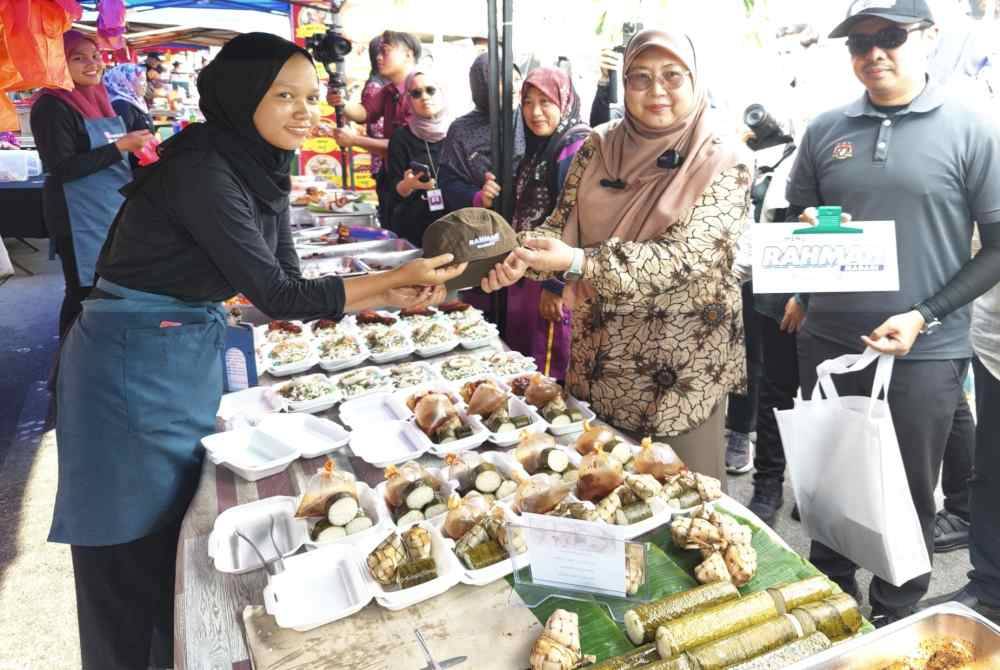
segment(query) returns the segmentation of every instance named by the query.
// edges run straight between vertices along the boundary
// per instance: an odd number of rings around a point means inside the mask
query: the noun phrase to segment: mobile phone
[[[428,165],[415,161],[410,161],[408,168],[416,174],[419,175],[420,181],[425,183],[430,181],[430,168]]]

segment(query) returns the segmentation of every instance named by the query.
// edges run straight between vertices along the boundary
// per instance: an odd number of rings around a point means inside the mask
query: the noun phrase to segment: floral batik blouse
[[[583,278],[590,283],[597,297],[577,301],[573,311],[571,361],[567,379],[568,390],[575,396],[590,403],[600,418],[617,428],[648,435],[676,436],[700,427],[730,392],[746,392],[746,373],[740,285],[732,269],[738,239],[748,223],[750,171],[746,165],[738,165],[721,173],[694,206],[659,238],[643,242],[626,242],[614,237],[586,250],[589,261]],[[589,138],[574,158],[557,208],[541,226],[520,236],[559,238],[576,203],[580,179],[597,149]],[[545,279],[549,274],[528,272],[534,278]]]

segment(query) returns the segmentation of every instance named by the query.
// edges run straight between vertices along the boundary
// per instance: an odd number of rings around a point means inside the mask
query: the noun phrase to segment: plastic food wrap
[[[619,441],[613,431],[606,426],[599,425],[595,426],[591,426],[588,422],[584,422],[584,431],[578,438],[575,444],[575,448],[581,455],[585,456],[591,453],[599,447],[607,451],[615,443]]]
[[[337,498],[346,493],[356,499],[358,498],[356,479],[352,473],[337,470],[335,464],[331,459],[327,459],[324,467],[311,477],[306,487],[296,513],[296,517],[300,518],[313,517],[326,517],[330,507]]]
[[[403,504],[408,490],[412,484],[422,480],[430,485],[434,491],[439,489],[441,482],[430,474],[425,468],[415,461],[409,461],[398,468],[391,466],[385,469],[387,484],[385,491],[385,499],[390,508],[398,508]]]
[[[593,452],[584,457],[580,467],[580,474],[576,489],[578,498],[587,501],[597,501],[606,497],[621,485],[624,481],[624,471],[621,463],[604,452],[601,447],[597,447]]]
[[[524,436],[514,451],[514,457],[525,469],[529,474],[533,474],[542,469],[541,454],[547,449],[553,448],[557,445],[555,439],[550,435],[546,433],[534,433]]]
[[[479,492],[472,492],[462,498],[457,494],[452,494],[448,501],[449,511],[442,527],[443,533],[452,540],[459,540],[479,522],[485,518],[489,511],[490,504]]]
[[[660,482],[664,482],[686,469],[685,465],[669,445],[662,443],[655,443],[649,438],[644,438],[641,445],[642,449],[634,460],[635,471],[640,474],[651,474]]]
[[[540,374],[535,374],[525,391],[525,401],[539,409],[546,407],[551,402],[558,398],[563,398],[563,393],[562,388],[555,381]]]
[[[545,514],[551,511],[563,501],[572,489],[572,484],[564,482],[559,478],[551,475],[536,474],[520,483],[515,498],[514,508],[519,512]]]
[[[418,427],[427,435],[433,439],[435,436],[461,426],[461,420],[456,407],[449,397],[442,393],[431,392],[419,396],[415,396],[409,400],[408,405],[415,415]]]
[[[490,380],[480,382],[473,382],[465,385],[462,390],[462,396],[468,406],[469,413],[486,418],[502,408],[507,408],[508,394]]]
[[[444,460],[449,467],[448,472],[448,478],[457,481],[459,490],[463,492],[474,490],[475,476],[474,469],[483,462],[482,456],[475,452],[471,451],[466,451],[455,454],[447,454]]]

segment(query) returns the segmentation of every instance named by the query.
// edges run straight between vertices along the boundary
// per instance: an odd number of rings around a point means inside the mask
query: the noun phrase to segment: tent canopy
[[[146,9],[179,8],[247,10],[285,14],[289,12],[289,2],[285,0],[125,0],[126,8],[139,10]],[[83,0],[82,5],[88,9],[96,9],[96,0]]]

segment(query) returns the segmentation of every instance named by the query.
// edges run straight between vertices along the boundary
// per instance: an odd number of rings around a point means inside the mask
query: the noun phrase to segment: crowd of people
[[[387,31],[369,43],[372,75],[357,103],[332,90],[327,99],[357,124],[334,131],[339,146],[365,148],[376,157],[380,218],[385,226],[419,246],[425,229],[444,213],[468,207],[497,208],[503,188],[512,190],[519,247],[484,277],[478,292],[508,291],[509,341],[621,433],[669,442],[691,469],[726,481],[727,469],[746,472],[747,442],[727,454],[726,422],[732,397],[760,391],[730,434],[757,432],[755,495],[750,507],[769,523],[782,505],[783,451],[772,410],[790,407],[799,387],[809,394],[820,362],[867,348],[898,357],[888,399],[911,492],[930,554],[935,549],[935,489],[949,452],[967,457],[950,475],[967,492],[973,573],[957,598],[1000,620],[1000,496],[996,414],[1000,374],[1000,129],[972,97],[950,95],[945,75],[928,75],[943,38],[925,1],[849,2],[848,16],[829,36],[847,41],[843,61],[864,88],[846,107],[818,111],[801,138],[787,184],[785,220],[815,222],[815,207],[836,204],[858,221],[896,221],[901,289],[894,293],[792,294],[758,301],[736,264],[738,245],[753,218],[754,155],[713,109],[714,84],[700,71],[697,45],[680,30],[647,29],[633,36],[620,62],[624,94],[620,111],[600,101],[586,123],[572,80],[562,67],[537,66],[515,80],[515,173],[505,184],[490,146],[488,55],[479,56],[468,71],[474,109],[456,118],[448,100],[454,85],[420,63],[420,41],[407,33]],[[92,39],[71,31],[64,40],[75,91],[44,91],[35,104],[31,122],[46,172],[45,216],[65,267],[67,294],[60,325],[63,342],[57,386],[60,483],[50,540],[72,545],[85,667],[142,667],[151,658],[169,666],[169,647],[156,632],[172,624],[173,553],[181,519],[200,475],[198,439],[211,431],[222,381],[219,353],[225,318],[217,303],[240,292],[274,318],[317,318],[375,306],[418,306],[443,300],[444,283],[466,270],[448,255],[411,262],[390,272],[355,278],[302,279],[289,228],[290,169],[296,151],[318,123],[322,93],[310,53],[280,38],[253,32],[233,39],[201,72],[196,82],[206,123],[193,124],[160,146],[158,163],[134,172],[122,152],[137,152],[148,140],[142,67],[120,66],[105,74]],[[868,595],[874,623],[881,626],[912,613],[928,590],[930,573],[898,587],[876,577]],[[859,601],[855,565],[829,547],[813,543],[810,560]],[[841,394],[869,395],[872,372],[837,379]],[[975,373],[979,422],[974,426],[963,387],[970,361]],[[748,356],[747,337],[754,332],[761,353]],[[124,565],[142,572],[122,580]]]

